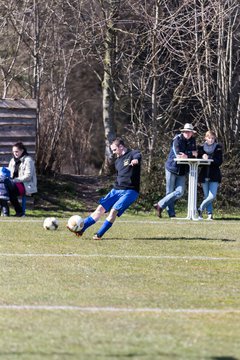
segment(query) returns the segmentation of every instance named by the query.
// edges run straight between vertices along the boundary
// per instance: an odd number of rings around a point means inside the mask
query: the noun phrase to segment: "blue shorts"
[[[134,190],[120,190],[112,189],[105,197],[100,199],[99,203],[103,206],[106,212],[107,212],[112,208],[113,208],[118,211],[117,217],[121,216],[128,207],[138,198],[139,194],[139,193]]]

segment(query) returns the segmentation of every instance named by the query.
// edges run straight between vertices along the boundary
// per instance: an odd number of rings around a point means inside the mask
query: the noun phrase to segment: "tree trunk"
[[[116,136],[115,126],[114,119],[114,103],[115,99],[114,88],[114,67],[115,63],[116,43],[116,37],[115,20],[118,16],[118,9],[120,2],[119,0],[109,0],[109,15],[106,21],[106,35],[105,42],[104,71],[104,76],[102,84],[103,104],[103,120],[105,139],[105,157],[103,165],[100,173],[109,173],[112,156],[111,155],[110,145]]]

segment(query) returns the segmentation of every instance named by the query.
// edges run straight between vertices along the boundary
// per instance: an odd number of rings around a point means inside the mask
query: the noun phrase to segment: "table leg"
[[[193,164],[189,164],[189,175],[188,194],[188,211],[187,218],[193,220],[198,220],[197,211],[197,192],[198,172],[198,164],[196,163],[191,163]]]

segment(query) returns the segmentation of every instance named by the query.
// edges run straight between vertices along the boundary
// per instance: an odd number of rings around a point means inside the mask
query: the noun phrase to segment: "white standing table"
[[[198,173],[198,166],[201,165],[210,165],[210,163],[214,160],[210,159],[206,160],[198,158],[175,158],[174,160],[179,164],[185,164],[189,165],[189,171],[188,192],[188,210],[187,217],[184,219],[191,220],[198,220],[197,205],[197,195]]]

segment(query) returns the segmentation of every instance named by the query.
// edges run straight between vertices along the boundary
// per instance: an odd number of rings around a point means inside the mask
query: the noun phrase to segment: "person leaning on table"
[[[24,213],[22,207],[19,202],[18,199],[19,196],[27,195],[31,195],[37,192],[37,182],[35,165],[33,159],[29,155],[26,148],[22,142],[16,142],[12,148],[13,158],[10,160],[8,168],[11,174],[11,178],[4,180],[9,192],[10,201],[14,208],[16,213],[15,216],[20,217],[24,216]]]
[[[174,205],[176,200],[177,200],[183,196],[185,190],[186,176],[189,171],[189,166],[186,164],[179,164],[173,159],[178,158],[192,158],[197,157],[196,145],[196,141],[194,135],[197,133],[194,129],[192,124],[186,123],[182,129],[179,129],[181,133],[175,136],[172,142],[169,154],[165,165],[166,185],[166,196],[153,205],[156,210],[157,216],[161,218],[162,216],[162,212],[166,207],[168,212],[169,217],[175,217],[175,209]]]
[[[223,159],[223,155],[222,146],[218,143],[216,139],[216,134],[210,130],[205,133],[205,141],[202,146],[199,146],[198,151],[198,157],[206,160],[211,159],[213,160],[210,165],[202,166],[198,178],[203,190],[204,195],[204,199],[200,205],[198,209],[199,220],[203,220],[203,211],[206,210],[208,215],[207,220],[213,220],[213,207],[212,202],[216,197],[219,185],[221,182],[221,172],[220,167],[222,163]]]

